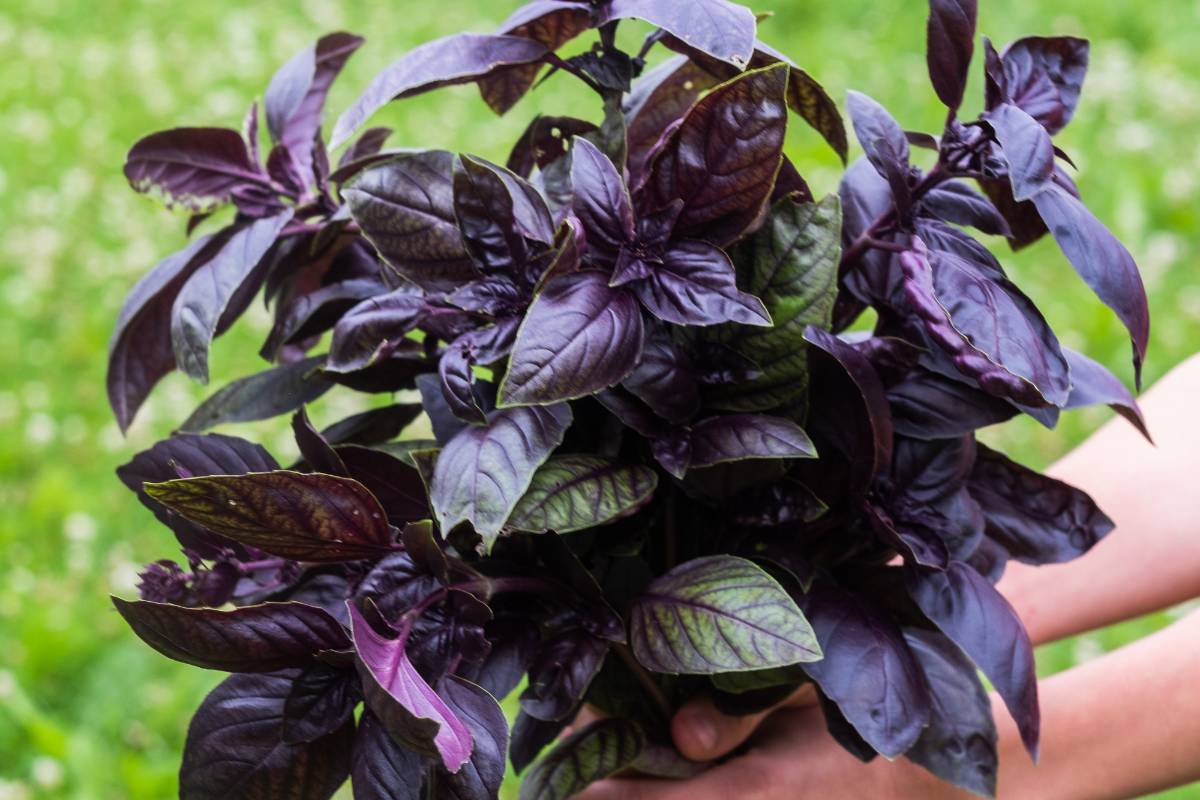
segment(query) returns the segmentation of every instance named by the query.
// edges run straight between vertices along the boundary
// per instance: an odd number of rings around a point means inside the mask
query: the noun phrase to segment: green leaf
[[[742,672],[713,674],[710,679],[714,688],[727,693],[738,694],[787,685],[799,686],[807,680],[804,670],[797,665]]]
[[[605,719],[594,722],[561,742],[532,768],[521,783],[520,800],[566,800],[594,782],[614,774],[632,765],[645,745],[645,734],[637,723],[627,720]]]
[[[833,194],[816,203],[778,202],[760,231],[743,246],[746,250],[733,260],[742,266],[738,287],[761,298],[775,324],[770,329],[739,325],[723,325],[697,331],[699,336],[729,347],[756,363],[761,374],[750,380],[710,387],[705,398],[708,405],[734,411],[761,411],[795,404],[806,395],[808,384],[807,347],[802,335],[809,324],[828,329],[836,293],[837,271],[841,250],[841,212],[839,198]]]
[[[572,455],[552,458],[536,472],[528,490],[518,503],[508,521],[509,527],[522,531],[537,532],[555,531],[561,534],[599,526],[634,513],[650,500],[657,485],[657,475],[652,469],[643,466],[623,465],[600,457]]]
[[[379,557],[393,548],[392,534],[383,509],[367,489],[355,480],[320,474],[307,474],[283,470],[232,476],[194,477],[143,485],[147,494],[184,518],[231,539],[281,557],[310,562],[337,562]]]
[[[685,562],[651,583],[629,611],[629,639],[637,660],[651,670],[676,674],[709,674],[758,670],[818,660],[823,656],[810,624],[792,599],[775,579],[752,562],[732,555],[716,555]]]

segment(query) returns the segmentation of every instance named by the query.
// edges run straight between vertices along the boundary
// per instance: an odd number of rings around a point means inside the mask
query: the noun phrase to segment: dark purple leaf
[[[530,123],[512,150],[506,163],[507,168],[516,174],[528,179],[536,168],[543,169],[567,155],[574,137],[598,131],[597,126],[590,122],[571,117],[537,115]],[[560,0],[543,0],[560,8]]]
[[[1053,136],[1071,120],[1078,102],[1088,64],[1089,46],[1087,40],[1070,37],[1026,37],[1011,44],[999,58],[999,69],[989,69],[988,94],[988,107],[992,108],[1005,101],[1012,102],[1038,121]]]
[[[656,414],[673,423],[682,424],[692,419],[700,407],[699,384],[690,358],[683,348],[675,343],[665,331],[658,331],[646,341],[639,364],[623,383],[623,387],[647,404]]]
[[[681,198],[684,204],[676,224],[676,236],[699,238],[721,246],[737,239],[755,225],[771,195],[773,184],[782,162],[782,149],[787,120],[786,93],[789,67],[779,64],[743,74],[714,89],[693,107],[654,158],[639,204],[646,211],[655,211]]]
[[[352,670],[331,667],[322,663],[316,663],[309,667],[296,678],[284,707],[285,715],[282,737],[285,742],[293,744],[316,741],[337,730],[353,719],[354,711],[360,700],[357,676]]]
[[[319,651],[347,649],[350,644],[340,624],[323,610],[299,603],[270,603],[227,610],[193,608],[143,601],[126,601],[113,597],[114,605],[136,634],[154,649],[172,659],[204,668],[236,672],[271,672],[289,667],[306,666]]]
[[[669,126],[683,117],[703,92],[716,85],[720,80],[686,57],[677,56],[657,66],[636,81],[625,102],[629,156],[628,167],[635,183],[642,174],[653,149]]]
[[[978,679],[974,664],[950,641],[938,633],[916,629],[905,629],[904,635],[910,649],[920,664],[930,691],[932,706],[929,725],[905,756],[939,777],[981,796],[995,797],[998,770],[997,735],[988,694]]]
[[[520,408],[498,410],[489,415],[487,425],[466,427],[449,441],[438,456],[430,494],[433,507],[443,531],[449,532],[461,522],[469,522],[484,541],[484,549],[490,549],[517,503],[528,488],[535,472],[561,442],[572,420],[570,406],[562,404],[548,407]]]
[[[520,773],[537,758],[538,754],[550,743],[556,741],[560,734],[571,722],[570,716],[562,720],[543,721],[520,710],[512,728],[510,744],[510,759],[515,772]]]
[[[903,130],[892,116],[876,101],[866,95],[852,91],[848,93],[847,105],[856,135],[868,159],[880,176],[887,180],[896,202],[903,212],[909,205],[909,188],[908,184],[910,152],[908,142]]]
[[[399,403],[375,408],[345,418],[329,426],[321,431],[322,436],[334,446],[346,444],[369,446],[394,439],[423,412],[420,405]]]
[[[239,542],[287,558],[303,561],[337,562],[377,557],[392,548],[392,537],[383,511],[373,496],[357,481],[325,475],[275,471],[237,476],[194,477],[146,485],[145,490],[154,499],[193,522]]]
[[[300,471],[323,473],[343,477],[349,477],[346,467],[338,454],[324,437],[312,424],[304,408],[300,408],[292,418],[292,429],[303,463]]]
[[[317,356],[273,368],[227,384],[203,402],[180,426],[181,431],[200,432],[224,423],[262,420],[292,411],[317,399],[334,385],[318,373],[325,356]]]
[[[983,118],[991,127],[1000,146],[999,153],[1008,167],[1008,176],[1012,185],[1014,199],[1019,202],[1028,200],[1053,185],[1052,180],[1055,169],[1053,145],[1049,135],[1034,119],[1017,106],[1006,103],[986,113]]]
[[[1033,758],[1037,758],[1040,721],[1033,650],[1028,635],[1016,613],[1005,599],[975,570],[960,562],[953,562],[946,571],[912,571],[908,573],[909,592],[913,599],[934,624],[969,656],[995,687],[1016,721],[1023,743]]]
[[[554,278],[531,305],[518,333],[508,370],[499,390],[499,405],[544,404],[582,397],[618,383],[631,373],[640,359],[644,337],[641,312],[633,295],[622,288],[610,288],[605,274],[597,271],[583,271]]]
[[[273,361],[278,358],[285,345],[318,335],[333,326],[344,313],[361,301],[386,292],[384,285],[376,278],[359,278],[335,282],[298,296],[277,308],[275,324],[268,339],[260,353],[265,359]]]
[[[1030,406],[1064,405],[1068,396],[1070,383],[1069,368],[1056,338],[1032,301],[1003,276],[998,264],[980,247],[971,260],[958,252],[928,249],[914,236],[912,249],[900,255],[908,303],[921,319],[930,338],[952,358],[958,371],[976,381],[986,392]]]
[[[758,67],[780,62],[788,64],[789,70],[787,101],[789,108],[820,134],[845,164],[848,151],[847,135],[841,115],[836,104],[823,87],[805,71],[793,63],[789,58],[759,40],[756,44],[756,52],[750,66]]]
[[[126,298],[110,340],[107,379],[108,397],[121,431],[126,431],[138,409],[158,381],[175,367],[175,359],[169,336],[171,309],[180,290],[194,272],[212,258],[228,235],[227,230],[218,234],[198,238],[182,250],[167,257],[138,282]]]
[[[368,709],[363,712],[354,742],[351,773],[354,800],[419,800],[423,798],[422,781],[425,770],[425,759],[398,743],[374,714]]]
[[[447,800],[470,800],[497,797],[504,774],[508,742],[508,724],[504,714],[494,697],[477,685],[456,676],[447,676],[440,684],[439,693],[448,706],[464,723],[471,733],[473,744],[470,760],[457,772],[445,776],[443,784]]]
[[[439,758],[447,771],[456,772],[469,760],[472,750],[472,733],[449,705],[424,681],[405,653],[406,635],[390,640],[374,630],[351,601],[347,601],[359,672],[363,680],[367,706],[380,720],[391,736],[422,755]]]
[[[866,158],[854,161],[843,176],[839,189],[843,213],[843,245],[846,249],[857,239],[868,231],[875,220],[892,211],[894,200],[888,183]],[[893,304],[898,295],[902,277],[893,254],[883,250],[871,248],[849,264],[843,275],[843,283],[853,296],[865,303]]]
[[[654,671],[681,674],[707,674],[761,669],[813,661],[822,657],[810,624],[797,606],[774,578],[750,561],[735,556],[723,555],[695,559],[679,566],[653,581],[629,610],[629,636],[633,652],[642,665]]]
[[[522,779],[519,800],[568,800],[592,783],[621,771],[634,763],[645,745],[645,734],[637,723],[629,720],[607,719],[594,722],[564,739]]]
[[[1128,330],[1133,344],[1135,374],[1138,385],[1149,338],[1150,317],[1144,285],[1133,258],[1121,242],[1070,192],[1056,185],[1032,198],[1039,213],[1071,264],[1102,301],[1113,310]]]
[[[1099,363],[1080,353],[1063,348],[1071,369],[1072,388],[1065,409],[1070,409],[1102,404],[1107,405],[1127,420],[1148,440],[1153,442],[1140,408],[1130,392],[1112,373]]]
[[[931,81],[941,101],[952,111],[957,110],[962,101],[973,51],[977,9],[976,0],[930,0],[930,10],[927,26],[927,62]]]
[[[400,155],[365,169],[341,189],[355,220],[386,262],[403,277],[424,288],[432,290],[450,289],[479,274],[465,248],[455,217],[453,183],[454,154],[435,150]]]
[[[586,3],[567,0],[534,0],[517,9],[494,33],[508,37],[523,37],[542,44],[547,51],[554,51],[591,27],[591,11]],[[498,114],[504,114],[524,96],[534,84],[541,67],[540,60],[505,67],[481,78],[478,83],[483,100]]]
[[[367,159],[377,156],[382,150],[387,140],[394,131],[387,127],[375,127],[366,130],[344,151],[338,162],[338,171]],[[334,180],[333,175],[329,179]]]
[[[685,6],[669,0],[608,0],[597,23],[601,25],[613,20],[629,18],[638,18],[667,31],[708,55],[742,69],[748,67],[755,48],[756,22],[753,12],[743,6],[724,0],[696,0]]]
[[[922,439],[953,438],[1011,419],[1019,413],[1017,408],[1007,401],[988,394],[966,383],[923,369],[918,369],[909,374],[904,380],[888,388],[887,395],[891,406],[895,431],[901,435]]]
[[[284,708],[296,675],[293,670],[271,674],[234,674],[217,686],[203,701],[189,725],[179,777],[180,800],[256,800],[277,796],[281,787],[287,787],[288,797],[297,800],[329,800],[349,775],[354,728],[350,721],[335,732],[312,743],[290,744],[282,739],[285,722]]]
[[[362,38],[341,31],[322,36],[313,46],[300,52],[275,73],[264,95],[264,104],[268,128],[273,142],[284,146],[296,162],[303,179],[301,189],[313,184],[312,152],[316,135],[320,127],[327,93],[331,85],[349,58],[364,42]]]
[[[657,476],[653,470],[643,466],[619,464],[599,457],[571,455],[554,457],[537,470],[527,490],[514,509],[506,524],[513,529],[540,533],[550,531],[561,534],[598,527],[634,513],[650,501],[657,485]]]
[[[389,293],[364,300],[345,313],[334,328],[326,370],[338,373],[354,372],[381,362],[406,341],[406,336],[419,325],[421,315],[427,308],[424,293],[410,285],[404,285]]]
[[[541,720],[569,722],[577,711],[593,680],[602,667],[609,648],[608,642],[589,633],[581,628],[574,628],[555,635],[545,641],[531,661],[527,686],[520,698],[522,713]]]
[[[733,414],[712,417],[694,425],[691,432],[691,467],[698,468],[730,461],[760,458],[816,458],[816,450],[806,433],[794,422],[781,418],[762,415]]]
[[[435,88],[474,81],[505,67],[539,62],[549,52],[545,45],[535,40],[514,36],[460,33],[429,42],[411,50],[376,76],[366,90],[337,121],[330,142],[330,148],[335,149],[345,142],[368,117],[392,100],[412,96]]]
[[[465,246],[478,267],[485,274],[520,275],[531,257],[530,239],[547,245],[553,243],[554,233],[553,224],[544,201],[532,186],[516,175],[488,162],[468,156],[461,156],[455,163],[453,183],[455,213]]]
[[[1083,491],[1019,465],[1001,454],[981,446],[970,479],[970,493],[981,505],[987,521],[987,536],[1005,549],[1012,558],[1031,564],[1063,563],[1081,556],[1114,528],[1114,524]]]
[[[933,216],[944,221],[976,228],[986,234],[1010,236],[1011,232],[1008,224],[988,198],[976,192],[960,180],[951,180],[940,184],[925,194],[921,202],[921,208]]]
[[[771,326],[771,318],[761,300],[738,290],[733,264],[722,250],[705,242],[693,240],[678,240],[663,254],[661,263],[649,265],[649,276],[632,287],[644,306],[661,320],[678,325],[710,325],[725,322],[735,322],[746,325]]]
[[[812,625],[825,657],[821,660],[804,664],[805,670],[865,741],[886,757],[893,758],[906,751],[916,742],[930,718],[931,698],[919,667],[898,628],[865,600],[826,583],[818,583],[802,599],[802,606]]]
[[[587,139],[578,136],[573,140],[571,176],[573,188],[572,210],[586,231],[588,256],[604,266],[613,265],[621,248],[633,241],[636,235],[631,198],[622,177],[608,157]]]
[[[152,134],[141,139],[129,152],[124,169],[125,175],[135,191],[160,193],[169,207],[181,207],[192,213],[206,213],[231,200],[236,189],[247,188],[267,192],[268,198],[272,191],[270,179],[251,158],[246,143],[237,131],[223,128],[178,128]]]
[[[175,299],[171,312],[170,333],[177,363],[183,372],[202,383],[208,381],[208,349],[228,307],[243,285],[262,278],[262,273],[257,268],[283,227],[292,218],[292,211],[287,211],[237,227],[215,254],[186,280]]]

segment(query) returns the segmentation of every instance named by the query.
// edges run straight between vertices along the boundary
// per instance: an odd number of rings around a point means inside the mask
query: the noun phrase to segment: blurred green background
[[[220,676],[164,660],[137,641],[110,608],[108,593],[130,595],[141,563],[173,554],[173,540],[115,480],[113,468],[170,431],[206,392],[175,375],[165,380],[124,439],[112,421],[104,394],[105,344],[123,296],[141,274],[184,242],[183,221],[129,190],[120,172],[125,151],[140,135],[177,125],[239,125],[249,101],[260,95],[275,67],[322,32],[343,28],[369,37],[330,96],[333,114],[344,108],[378,69],[423,40],[464,29],[489,30],[510,12],[516,0],[405,0],[389,3],[323,0],[252,4],[222,0],[10,0],[0,5],[0,489],[0,799],[138,800],[173,797],[179,753],[191,711]],[[1083,197],[1139,258],[1150,293],[1155,326],[1146,376],[1151,382],[1200,345],[1200,278],[1194,270],[1200,244],[1200,204],[1194,202],[1200,169],[1200,1],[1146,4],[1143,0],[983,0],[979,28],[1000,43],[1028,33],[1076,34],[1093,39],[1092,64],[1078,118],[1057,141],[1077,162]],[[914,0],[760,0],[754,8],[776,14],[761,27],[762,38],[790,54],[840,99],[849,87],[879,98],[909,128],[937,131],[944,114],[928,86],[923,59],[925,3]],[[493,118],[469,86],[390,106],[374,122],[396,126],[393,146],[444,146],[500,160],[534,112],[597,114],[557,77],[503,119]],[[1051,242],[1003,259],[1068,344],[1099,358],[1128,380],[1128,343],[1112,315],[1090,296]],[[1072,414],[1054,434],[1021,422],[990,436],[1022,461],[1044,467],[1109,416],[1098,411]],[[1045,674],[1094,657],[1169,623],[1173,615],[1163,614],[1046,648],[1038,658]],[[256,352],[267,327],[261,308],[215,346],[215,384],[257,368]],[[797,124],[789,136],[790,153],[819,193],[835,190],[839,164],[814,135]],[[237,433],[262,439],[285,462],[293,448],[281,424],[243,426]],[[333,391],[312,412],[327,423],[359,401]],[[1200,799],[1200,786],[1160,796]]]

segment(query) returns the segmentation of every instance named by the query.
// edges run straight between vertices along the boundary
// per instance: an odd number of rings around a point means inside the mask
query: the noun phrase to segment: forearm
[[[1196,664],[1200,662],[1200,611],[1156,634],[1040,683],[1042,716],[1041,762],[1035,767],[1024,753],[1015,727],[1000,703],[996,703],[996,717],[1001,733],[999,800],[1125,800],[1200,779],[1200,693],[1195,691]]]
[[[1195,418],[1200,389],[1200,359],[1197,355],[1171,372],[1146,393],[1142,405],[1157,447],[1150,446],[1124,419],[1111,421],[1047,472],[1088,492],[1116,524],[1116,529],[1084,557],[1066,564],[1031,567],[1013,562],[999,586],[1023,619],[1035,644],[1053,641],[1167,607],[1200,594],[1200,425]]]

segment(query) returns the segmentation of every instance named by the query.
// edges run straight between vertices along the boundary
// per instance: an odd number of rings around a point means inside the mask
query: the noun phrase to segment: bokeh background
[[[163,659],[140,643],[123,625],[106,598],[109,593],[130,595],[140,564],[174,553],[173,540],[115,479],[113,468],[170,431],[208,391],[174,374],[161,384],[125,439],[111,419],[104,392],[105,345],[124,294],[160,257],[182,246],[184,221],[129,190],[120,172],[128,145],[149,131],[179,125],[239,126],[246,107],[264,88],[276,66],[323,32],[340,28],[368,36],[330,95],[331,114],[343,110],[376,71],[421,41],[460,30],[488,30],[509,14],[517,0],[294,0],[290,3],[160,0],[6,0],[0,4],[0,800],[158,800],[174,796],[179,753],[191,711],[220,676]],[[1152,382],[1200,345],[1200,203],[1200,0],[982,0],[980,29],[1000,44],[1029,33],[1083,35],[1093,40],[1092,65],[1077,119],[1057,141],[1074,157],[1084,198],[1135,254],[1145,275],[1155,320],[1146,377]],[[791,55],[840,99],[850,87],[883,101],[908,128],[937,131],[944,114],[928,86],[923,58],[925,2],[911,0],[755,0],[755,10],[776,12],[761,28],[762,38]],[[537,110],[595,117],[597,109],[557,77],[502,119],[495,119],[467,86],[390,106],[373,122],[395,126],[394,146],[437,146],[503,160],[511,143]],[[1114,317],[1094,300],[1049,240],[1004,261],[1068,344],[1105,362],[1128,381],[1128,343]],[[1101,411],[1068,414],[1056,433],[1020,421],[988,436],[1026,464],[1045,466],[1109,416]],[[1049,647],[1039,652],[1039,668],[1047,675],[1099,655],[1171,622],[1167,612]],[[260,308],[214,347],[214,385],[255,369],[268,318]],[[790,154],[819,193],[835,190],[839,164],[814,134],[797,124],[789,135]],[[237,434],[259,438],[286,463],[294,449],[281,423],[237,428]],[[312,410],[318,423],[331,421],[356,401],[334,390]],[[1197,785],[1159,796],[1176,800],[1200,797]],[[970,97],[981,98],[978,63]]]

